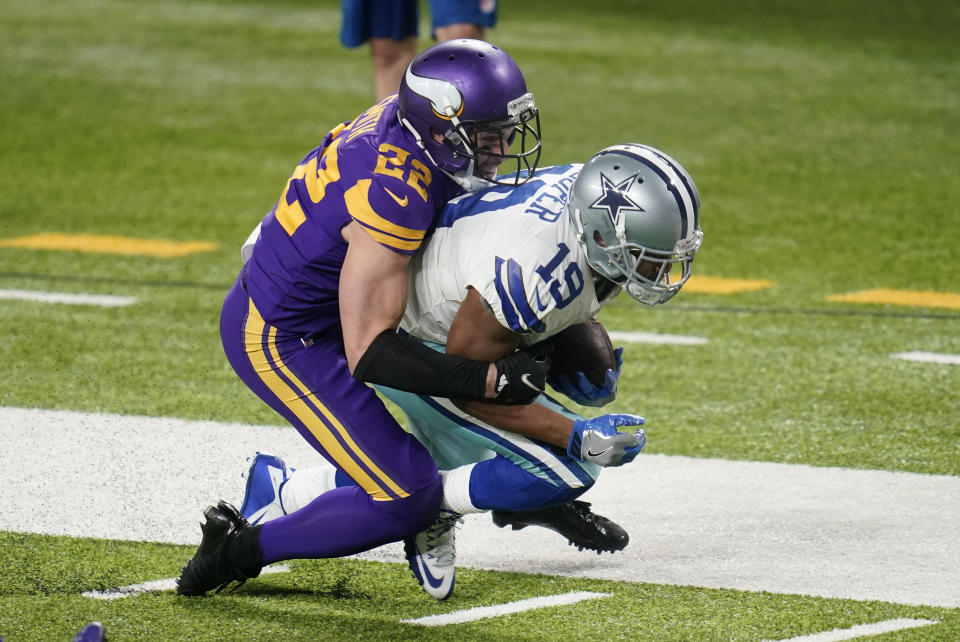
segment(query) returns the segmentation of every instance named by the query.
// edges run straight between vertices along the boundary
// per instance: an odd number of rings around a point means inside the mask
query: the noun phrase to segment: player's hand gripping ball
[[[585,322],[571,326],[548,340],[552,344],[551,367],[547,381],[553,388],[581,405],[598,407],[607,404],[616,397],[618,380],[622,363],[622,348],[614,349],[609,336],[602,324],[594,317]]]

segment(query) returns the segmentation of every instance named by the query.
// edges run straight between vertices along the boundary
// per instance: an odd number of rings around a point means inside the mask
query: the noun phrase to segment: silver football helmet
[[[703,236],[699,223],[699,195],[693,180],[680,164],[659,150],[641,144],[623,144],[606,148],[595,155],[584,165],[570,192],[567,202],[568,213],[586,251],[588,261],[596,274],[618,285],[634,299],[649,306],[664,303],[675,295],[690,277],[692,262],[701,245]]]

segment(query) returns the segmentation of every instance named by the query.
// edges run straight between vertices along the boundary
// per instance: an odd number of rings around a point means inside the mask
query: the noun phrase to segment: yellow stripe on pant
[[[388,487],[398,498],[406,497],[410,494],[399,486],[374,464],[358,446],[340,422],[292,372],[282,361],[275,346],[276,328],[266,324],[251,299],[245,331],[246,352],[254,369],[260,378],[277,397],[307,428],[317,439],[338,466],[359,484],[374,500],[389,501],[394,498],[383,488]],[[299,389],[299,393],[288,385],[271,366],[263,349],[262,339],[265,328],[269,328],[267,345],[276,368],[281,373]],[[319,409],[326,422],[304,400],[309,399],[315,407]],[[372,478],[357,461],[364,463],[377,479]],[[335,429],[348,448],[346,449],[331,431]]]

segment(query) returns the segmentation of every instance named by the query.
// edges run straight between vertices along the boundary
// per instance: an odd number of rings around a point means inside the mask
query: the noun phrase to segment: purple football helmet
[[[400,120],[439,169],[463,188],[472,191],[493,184],[519,185],[533,177],[541,152],[539,115],[532,93],[528,92],[522,73],[513,59],[500,49],[484,41],[465,39],[457,39],[434,45],[417,55],[406,70],[398,95]],[[506,159],[513,160],[510,174],[496,177],[497,166]],[[515,143],[520,147],[516,153],[508,153],[507,147]]]

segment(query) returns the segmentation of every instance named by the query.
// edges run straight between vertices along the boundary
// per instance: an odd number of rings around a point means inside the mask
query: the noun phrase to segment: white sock
[[[280,501],[285,514],[289,514],[307,505],[320,495],[336,487],[335,479],[336,469],[331,463],[317,467],[306,469],[298,468],[291,473],[280,489]]]
[[[307,505],[320,495],[335,488],[336,468],[332,465],[328,464],[308,469],[298,468],[290,474],[280,490],[280,500],[285,514],[289,514]],[[447,471],[440,471],[443,482],[444,493],[441,508],[461,514],[478,513],[487,511],[473,505],[470,499],[469,487],[471,474],[476,464],[470,464]]]
[[[486,509],[478,508],[471,503],[469,488],[471,474],[476,463],[456,468],[448,471],[440,471],[443,482],[443,495],[442,508],[461,514],[485,512]]]

